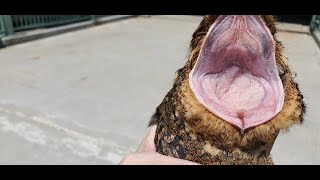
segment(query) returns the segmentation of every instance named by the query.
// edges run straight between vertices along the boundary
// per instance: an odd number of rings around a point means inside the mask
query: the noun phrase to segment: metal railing
[[[310,25],[311,31],[320,31],[320,15],[313,15],[312,20]]]
[[[0,38],[4,36],[5,34],[5,29],[4,22],[2,18],[4,17],[0,16]]]
[[[37,28],[55,26],[86,20],[88,20],[91,18],[90,15],[11,15],[13,26],[15,32],[18,31]]]
[[[67,24],[84,21],[86,20],[90,20],[90,19],[94,21],[98,18],[105,16],[106,15],[0,15],[0,37],[1,37],[13,34],[16,32],[21,31],[32,29],[49,27],[62,25]]]

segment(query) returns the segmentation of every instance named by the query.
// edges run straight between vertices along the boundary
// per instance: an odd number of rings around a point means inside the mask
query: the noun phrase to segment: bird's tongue
[[[215,23],[211,26],[202,45],[201,50],[196,63],[189,76],[189,83],[191,88],[199,102],[210,111],[224,120],[238,127],[243,130],[247,128],[259,125],[273,118],[281,109],[283,105],[284,97],[283,87],[276,68],[274,41],[267,27],[259,16],[219,16]]]

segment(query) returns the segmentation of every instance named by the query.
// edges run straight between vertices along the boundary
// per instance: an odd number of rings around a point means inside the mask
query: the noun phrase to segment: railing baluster
[[[23,18],[24,27],[27,28],[32,24],[29,23],[29,19],[27,15],[24,15]]]

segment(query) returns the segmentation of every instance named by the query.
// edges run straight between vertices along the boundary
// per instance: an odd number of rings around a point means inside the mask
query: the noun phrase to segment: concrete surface
[[[299,33],[310,33],[310,30],[309,26],[298,24],[289,23],[281,22],[282,23],[277,23],[277,30],[280,31],[284,31],[297,33],[301,32]]]
[[[189,42],[192,34],[202,17],[188,16],[153,16],[149,18],[143,17],[134,18],[94,27],[0,49],[0,164],[117,164],[124,155],[134,151],[144,136],[147,130],[147,123],[154,110],[170,88],[174,72],[185,63]],[[276,142],[272,154],[277,164],[320,164],[320,114],[318,102],[320,98],[320,81],[317,77],[320,72],[320,52],[312,37],[308,34],[280,32],[279,36],[283,40],[292,70],[298,73],[297,79],[305,96],[308,107],[308,112],[304,126],[293,128],[289,133],[281,134]]]

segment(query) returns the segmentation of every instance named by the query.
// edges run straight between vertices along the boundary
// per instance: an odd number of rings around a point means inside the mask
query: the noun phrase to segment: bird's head
[[[286,94],[284,80],[285,74],[289,73],[291,75],[287,62],[282,51],[282,45],[276,38],[276,28],[273,16],[267,15],[207,15],[203,19],[193,35],[190,46],[190,57],[185,67],[186,77],[194,96],[201,105],[214,116],[221,119],[242,131],[265,123],[275,118],[283,109],[286,104],[285,99]]]

